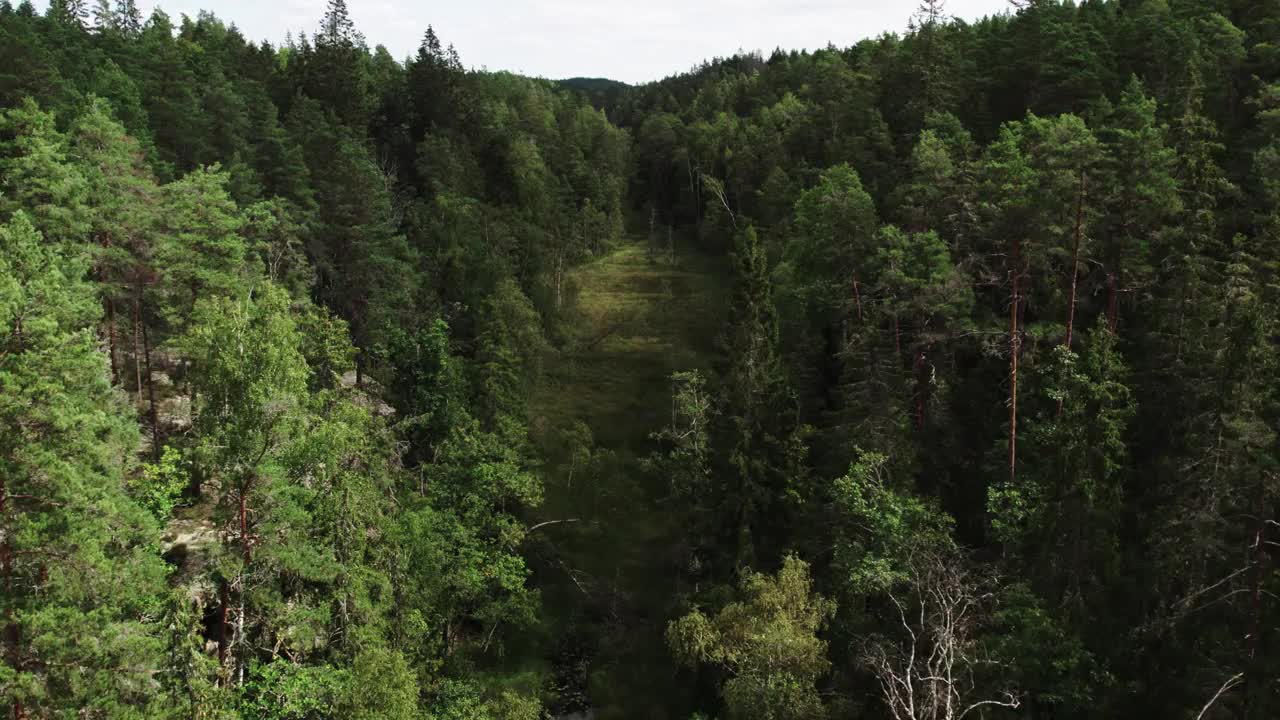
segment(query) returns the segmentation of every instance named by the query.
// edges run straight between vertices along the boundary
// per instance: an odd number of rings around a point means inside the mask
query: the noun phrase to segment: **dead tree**
[[[1010,688],[987,695],[975,679],[981,666],[999,666],[999,661],[981,655],[978,634],[991,613],[993,597],[985,580],[972,574],[958,554],[932,550],[915,553],[908,559],[908,580],[887,594],[899,627],[894,637],[873,638],[864,647],[860,661],[879,681],[882,697],[894,720],[959,720],[980,709],[1000,707],[1016,710],[1021,704],[1018,694]]]

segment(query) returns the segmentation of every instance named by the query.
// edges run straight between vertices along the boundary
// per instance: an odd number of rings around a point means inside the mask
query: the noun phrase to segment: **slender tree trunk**
[[[0,539],[0,575],[2,579],[5,597],[12,602],[13,596],[12,563],[12,550],[9,539],[10,533],[7,526],[8,512],[8,501],[7,488],[4,478],[0,475],[0,520],[6,521],[2,539]],[[6,608],[4,615],[4,636],[6,648],[5,657],[13,670],[18,671],[20,663],[20,630],[13,616],[11,608]],[[21,720],[26,716],[22,702],[15,697],[12,701],[12,719]]]
[[[1265,631],[1263,624],[1263,598],[1262,583],[1264,567],[1270,563],[1270,556],[1267,550],[1267,529],[1265,495],[1265,486],[1260,480],[1256,486],[1253,505],[1257,516],[1250,561],[1250,595],[1249,644],[1245,672],[1245,692],[1246,708],[1245,717],[1249,720],[1260,720],[1266,716],[1265,688],[1269,681],[1266,677],[1262,641],[1262,636]]]
[[[228,609],[230,600],[229,593],[229,583],[225,580],[221,583],[220,594],[219,622],[218,645],[218,652],[219,668],[225,667],[226,663],[228,645],[227,630],[228,624],[227,620],[228,616]]]
[[[916,353],[913,367],[916,378],[915,406],[915,419],[917,429],[923,429],[926,423],[926,418],[929,385],[927,356],[924,348],[919,348]]]
[[[1021,302],[1021,260],[1020,256],[1021,246],[1020,240],[1014,239],[1011,257],[1011,298],[1010,321],[1010,372],[1009,411],[1008,461],[1009,478],[1011,483],[1016,481],[1016,464],[1018,380],[1018,370],[1021,341],[1019,323],[1019,314]]]
[[[1078,278],[1083,226],[1083,206],[1085,191],[1086,176],[1082,171],[1077,198],[1075,224],[1073,236],[1071,273],[1068,310],[1065,335],[1063,346],[1069,350],[1073,344],[1074,326],[1076,313],[1078,290]],[[1063,414],[1065,398],[1059,398],[1056,413],[1059,417]]]
[[[656,208],[651,207],[651,212],[649,222],[649,232],[648,239],[647,258],[650,263],[653,263],[656,252]]]
[[[1078,276],[1083,227],[1083,207],[1086,183],[1086,175],[1081,172],[1077,201],[1075,224],[1073,238],[1071,280],[1070,287],[1068,313],[1064,346],[1070,349],[1072,344],[1077,301],[1078,285]]]
[[[243,566],[239,574],[238,603],[235,638],[236,651],[233,655],[233,660],[236,664],[237,685],[242,685],[244,681],[244,668],[245,664],[244,651],[246,641],[244,632],[246,608],[246,588],[249,569],[252,559],[252,542],[249,534],[248,511],[248,494],[250,485],[245,485],[238,494],[238,510]]]
[[[236,640],[237,650],[235,656],[237,680],[236,684],[241,687],[244,683],[245,665],[245,637],[244,632],[246,603],[245,598],[245,585],[247,584],[246,571],[241,571],[239,580],[240,584],[238,610],[236,620]]]
[[[141,315],[138,301],[136,297],[133,301],[132,314],[132,343],[133,361],[135,373],[136,393],[136,402],[140,406],[142,402],[143,385],[142,374],[142,353],[140,347],[140,335]]]
[[[1113,334],[1117,332],[1118,326],[1118,304],[1119,282],[1118,271],[1108,272],[1106,280],[1107,284],[1107,316],[1108,328]]]
[[[114,304],[110,297],[106,297],[103,302],[106,316],[106,332],[112,379],[113,383],[119,383],[120,377],[116,335],[116,324]]]
[[[145,322],[142,322],[142,334],[149,402],[149,416],[152,432],[152,451],[153,461],[157,461],[160,456],[160,433],[158,419],[158,413],[149,339],[149,334]]]
[[[556,255],[554,269],[554,279],[555,309],[558,311],[562,309],[563,297],[564,267],[564,248],[559,248]]]
[[[860,324],[864,322],[863,311],[860,294],[860,286],[858,281],[855,276],[852,281],[852,287],[854,294],[857,317]]]

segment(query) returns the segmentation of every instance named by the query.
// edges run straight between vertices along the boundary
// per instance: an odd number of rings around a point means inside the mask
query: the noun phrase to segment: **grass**
[[[547,440],[581,422],[590,429],[598,454],[607,458],[591,480],[569,483],[561,467],[551,464],[546,473],[546,501],[538,516],[548,519],[581,518],[583,522],[546,529],[532,545],[535,582],[541,590],[551,638],[585,638],[590,700],[599,720],[622,718],[683,719],[681,688],[662,636],[673,609],[672,565],[681,534],[663,505],[665,480],[640,471],[637,460],[651,452],[650,434],[668,421],[671,373],[678,370],[710,369],[725,298],[723,261],[688,251],[651,261],[643,239],[633,239],[613,251],[575,269],[569,279],[559,353],[544,366],[544,379],[530,402],[534,435]],[[555,647],[543,647],[544,656],[558,652]]]
[[[568,279],[571,292],[566,311],[567,336],[562,352],[547,365],[545,378],[533,401],[533,418],[555,428],[580,419],[592,428],[598,443],[613,450],[634,449],[647,442],[648,434],[664,423],[671,372],[697,368],[706,369],[712,356],[722,300],[721,274],[716,260],[691,252],[677,253],[674,264],[665,258],[650,263],[644,241],[631,241],[611,253],[577,268]]]

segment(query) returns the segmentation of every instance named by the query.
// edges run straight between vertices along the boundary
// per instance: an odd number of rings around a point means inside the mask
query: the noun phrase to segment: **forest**
[[[559,81],[472,68],[430,27],[415,54],[400,60],[355,28],[344,0],[331,0],[312,31],[277,45],[245,37],[229,17],[143,15],[134,0],[0,1],[0,705],[11,720],[844,720],[1165,718],[1269,720],[1280,713],[1280,0],[1021,0],[982,20],[950,17],[943,0],[903,4],[908,31],[815,51],[740,52],[645,85],[585,77]]]

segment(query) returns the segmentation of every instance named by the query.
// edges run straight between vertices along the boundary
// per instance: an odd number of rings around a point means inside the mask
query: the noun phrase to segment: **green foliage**
[[[81,262],[69,261],[42,238],[22,212],[0,229],[0,382],[0,421],[8,430],[0,444],[0,491],[6,499],[0,517],[3,533],[3,611],[14,629],[7,642],[9,657],[1,677],[7,697],[23,701],[32,712],[61,713],[87,709],[109,715],[125,715],[147,706],[155,692],[161,649],[154,623],[166,570],[153,548],[159,534],[153,518],[125,492],[123,479],[139,436],[131,414],[109,384],[105,358],[97,351],[91,329],[99,313]]]
[[[909,579],[907,561],[920,548],[949,545],[953,522],[932,503],[894,489],[889,476],[889,459],[882,454],[861,453],[847,474],[833,483],[832,495],[841,529],[836,541],[836,565],[839,570],[841,588],[854,596],[871,595],[884,592]]]
[[[418,717],[418,687],[412,672],[403,655],[397,652],[386,650],[370,650],[356,656],[338,706],[338,711],[342,716],[360,720],[411,720]]]
[[[184,328],[191,321],[197,305],[203,298],[243,298],[250,282],[262,273],[247,258],[246,244],[240,233],[243,220],[227,189],[228,176],[215,167],[195,171],[163,188],[164,215],[162,219],[161,240],[154,249],[154,259],[161,272],[160,293],[163,307],[170,309],[169,321],[179,328]]]
[[[143,463],[141,476],[132,483],[130,488],[131,494],[161,522],[167,520],[175,507],[179,505],[181,496],[190,483],[186,471],[182,465],[183,461],[180,451],[170,446],[165,446],[158,463]]]
[[[258,720],[296,720],[328,715],[347,682],[347,673],[323,666],[315,667],[299,666],[282,658],[267,664],[256,666],[251,670],[249,678],[240,690],[241,698],[238,709],[240,717]]]
[[[405,62],[362,38],[342,0],[331,1],[317,31],[274,47],[209,14],[143,17],[135,1],[0,3],[0,612],[0,705],[14,717],[200,718],[426,717],[524,720],[591,710],[598,717],[949,717],[1024,713],[1030,717],[1275,717],[1280,583],[1273,556],[1278,505],[1276,272],[1280,249],[1280,5],[1274,0],[1032,0],[993,18],[949,18],[939,1],[925,0],[904,32],[811,52],[737,53],[660,81],[627,87],[473,70],[431,28]],[[672,623],[666,640],[697,677],[675,676],[658,628],[693,604],[703,607]],[[663,263],[624,237],[624,221],[645,223]],[[842,599],[839,616],[813,589]]]
[[[57,130],[53,114],[42,111],[34,100],[27,98],[21,104],[6,111],[0,119],[0,193],[0,211],[7,220],[18,210],[25,210],[34,226],[51,242],[76,244],[84,241],[89,229],[88,187],[82,171],[69,160],[66,138]]]
[[[666,639],[676,657],[687,666],[709,665],[723,669],[730,675],[721,689],[729,718],[761,718],[771,720],[824,718],[826,714],[814,683],[831,666],[826,658],[826,643],[817,636],[835,610],[835,604],[812,592],[808,565],[795,557],[787,557],[776,576],[748,572],[741,581],[740,592],[743,599],[726,606],[710,618],[698,609],[669,624]]]
[[[850,283],[867,281],[867,263],[874,251],[878,217],[872,199],[865,191],[859,176],[849,165],[843,164],[826,170],[816,186],[802,193],[794,208],[794,239],[787,245],[786,260],[795,266],[796,277],[804,279],[804,285],[790,290],[805,298],[824,314],[848,312]]]

